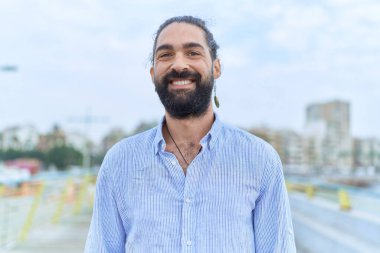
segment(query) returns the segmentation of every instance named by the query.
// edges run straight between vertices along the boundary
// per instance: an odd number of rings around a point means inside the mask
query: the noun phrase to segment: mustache
[[[169,84],[170,79],[179,78],[183,79],[187,78],[190,79],[194,79],[196,83],[199,83],[201,79],[201,75],[199,73],[195,72],[187,71],[183,71],[179,72],[175,70],[173,70],[167,74],[163,77],[163,83],[167,85]]]

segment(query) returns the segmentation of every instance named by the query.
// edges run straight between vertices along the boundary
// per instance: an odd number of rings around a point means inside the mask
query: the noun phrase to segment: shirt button
[[[176,165],[176,161],[172,160],[171,159],[171,164],[174,165]]]
[[[190,198],[186,198],[185,201],[186,203],[190,203],[191,201],[191,199]]]
[[[191,240],[187,240],[186,244],[188,245],[186,246],[190,246],[192,244]]]

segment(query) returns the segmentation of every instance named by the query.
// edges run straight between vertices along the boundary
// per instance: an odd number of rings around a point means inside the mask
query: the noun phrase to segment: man
[[[217,56],[218,46],[203,20],[189,16],[170,18],[159,27],[154,43],[150,73],[157,92],[166,112],[161,124],[153,129],[121,141],[108,152],[101,167],[98,177],[94,211],[86,246],[86,252],[96,252],[119,253],[124,252],[143,253],[166,252],[170,253],[189,252],[203,253],[288,252],[295,252],[293,231],[290,212],[280,159],[272,147],[260,139],[236,128],[223,124],[213,111],[211,98],[214,82],[221,74],[220,62]]]

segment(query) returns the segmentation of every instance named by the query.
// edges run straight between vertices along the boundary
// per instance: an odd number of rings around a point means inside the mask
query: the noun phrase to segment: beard
[[[156,91],[165,109],[171,117],[178,119],[183,119],[202,116],[207,110],[210,104],[212,91],[214,84],[213,72],[204,80],[202,80],[200,73],[187,71],[179,72],[172,70],[172,71],[159,80],[154,77],[154,82],[156,89]],[[181,90],[169,91],[169,82],[174,78],[189,79],[194,80],[195,85],[195,89],[190,91],[186,90]]]

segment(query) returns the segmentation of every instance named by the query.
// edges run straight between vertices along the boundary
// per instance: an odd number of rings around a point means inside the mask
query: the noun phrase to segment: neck
[[[198,117],[194,117],[183,119],[176,119],[172,117],[166,112],[165,117],[167,126],[169,129],[171,134],[175,140],[178,144],[183,143],[199,143],[200,141],[207,133],[211,129],[214,119],[214,115],[211,104],[204,115]],[[164,138],[167,144],[171,141],[170,137],[166,131],[163,131]]]

